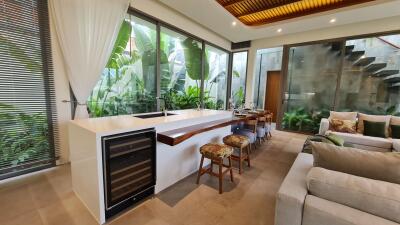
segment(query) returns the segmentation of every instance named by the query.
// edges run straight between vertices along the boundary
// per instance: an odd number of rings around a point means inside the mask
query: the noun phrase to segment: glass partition
[[[338,77],[340,72],[341,58],[341,42],[331,42],[322,44],[313,44],[289,48],[287,80],[285,96],[283,108],[284,114],[282,120],[282,128],[289,130],[293,130],[303,132],[315,132],[318,130],[321,117],[325,116],[334,105],[336,86]]]
[[[206,59],[204,63],[204,107],[208,109],[226,109],[227,85],[227,75],[229,55],[227,52],[221,50],[211,46],[206,45],[205,49]]]
[[[103,71],[100,79],[91,94],[88,100],[88,108],[92,117],[139,113],[156,111],[156,62],[157,56],[156,33],[156,25],[134,16],[127,16],[121,27],[112,53],[106,67]]]
[[[233,103],[235,107],[243,106],[245,99],[246,78],[247,68],[247,61],[248,53],[249,52],[245,51],[243,52],[237,52],[233,53],[232,68],[231,94],[231,96]]]
[[[277,48],[272,48],[257,50],[256,61],[255,75],[253,92],[254,90],[253,100],[254,106],[259,109],[264,109],[267,81],[267,75],[268,71],[280,71],[282,66],[283,47],[275,47]]]
[[[343,65],[339,94],[339,99],[337,109],[343,111],[357,111],[370,114],[395,114],[399,115],[400,91],[399,93],[400,79],[399,71],[400,67],[400,35],[391,35],[387,36],[381,36],[351,40],[346,41],[346,56]]]
[[[191,38],[161,26],[160,41],[160,53],[161,63],[160,67],[161,83],[160,93],[166,100],[168,110],[169,109],[182,109],[197,108],[200,103],[201,70],[202,50],[202,43]]]

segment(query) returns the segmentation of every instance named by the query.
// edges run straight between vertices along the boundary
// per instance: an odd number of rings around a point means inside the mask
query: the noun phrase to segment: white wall
[[[175,26],[187,32],[199,37],[223,48],[229,50],[231,49],[231,42],[216,33],[197,23],[180,13],[156,0],[131,0],[131,7],[139,10],[158,19],[167,23]]]
[[[256,51],[259,49],[282,46],[286,44],[292,44],[320,40],[337,38],[371,33],[400,30],[400,16],[396,16],[383,19],[370,21],[327,28],[317,30],[298,33],[287,35],[280,35],[275,37],[255,40],[252,41],[249,51],[249,66],[247,76],[246,102],[247,104],[252,101],[253,97],[254,75],[256,66]]]

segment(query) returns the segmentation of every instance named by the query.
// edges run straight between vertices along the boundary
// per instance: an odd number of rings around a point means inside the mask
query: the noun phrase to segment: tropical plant
[[[238,106],[243,104],[244,100],[244,90],[242,86],[238,88],[240,89],[238,90],[234,93],[235,105]]]
[[[2,124],[3,129],[0,130],[0,164],[4,166],[15,166],[27,161],[40,157],[45,157],[46,155],[50,158],[49,134],[48,131],[47,117],[45,112],[41,113],[35,113],[29,114],[20,109],[15,106],[8,104],[0,103],[0,124]],[[7,127],[18,127],[18,129],[7,129]]]
[[[319,111],[315,111],[311,110],[311,112],[307,112],[304,108],[300,107],[285,113],[282,120],[282,124],[283,128],[290,130],[294,130],[308,132],[314,132],[318,130],[320,122],[322,118],[327,117],[327,113],[329,116],[329,110],[323,109]]]

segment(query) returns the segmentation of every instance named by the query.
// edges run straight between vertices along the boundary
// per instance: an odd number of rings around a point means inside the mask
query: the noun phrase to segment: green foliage
[[[108,68],[112,68],[117,69],[119,66],[117,62],[122,56],[123,53],[129,41],[131,32],[132,32],[132,27],[129,21],[125,20],[124,20],[119,31],[116,41],[114,45],[113,50],[106,66]]]
[[[41,58],[42,56],[40,51],[37,51],[36,54],[33,54],[36,48],[30,48],[29,51],[31,51],[29,55],[25,53],[25,49],[16,44],[11,40],[7,39],[7,35],[0,35],[0,46],[6,46],[8,50],[9,56],[13,58],[13,59],[22,63],[28,71],[35,73],[40,71],[41,67]],[[34,55],[34,58],[30,57]]]
[[[186,38],[182,43],[184,50],[186,68],[188,76],[193,80],[201,80],[201,74],[202,68],[201,69],[202,62],[201,64],[202,54],[202,49],[199,45],[198,42],[190,38]],[[209,75],[209,64],[208,60],[205,60],[204,67],[204,79],[207,80]]]
[[[8,104],[0,103],[0,123],[3,127],[0,131],[0,163],[4,166],[15,166],[33,159],[37,157],[43,157],[47,155],[50,157],[49,151],[50,147],[48,137],[49,139],[47,117],[45,113],[36,113],[30,114],[26,113],[14,106]]]
[[[238,71],[234,70],[233,72],[233,76],[237,78],[240,78],[240,73]]]
[[[234,93],[235,105],[238,106],[242,104],[243,104],[244,100],[244,91],[243,87],[240,87],[239,90],[238,90]]]
[[[282,125],[284,129],[293,130],[293,131],[310,132],[317,133],[319,128],[321,119],[323,118],[327,118],[329,115],[329,110],[325,109],[323,109],[319,111],[314,111],[308,112],[303,108],[298,108],[285,113],[284,114],[282,121]]]

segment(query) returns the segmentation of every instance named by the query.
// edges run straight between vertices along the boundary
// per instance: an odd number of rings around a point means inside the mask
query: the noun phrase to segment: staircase
[[[346,59],[353,62],[353,66],[361,67],[364,72],[366,72],[372,76],[379,77],[388,84],[389,87],[398,88],[400,87],[400,70],[387,68],[387,62],[376,62],[376,57],[365,57],[365,51],[359,51],[361,50],[354,51],[355,45],[345,45],[345,51]],[[340,46],[336,43],[332,43],[331,48],[332,51],[340,51]]]

